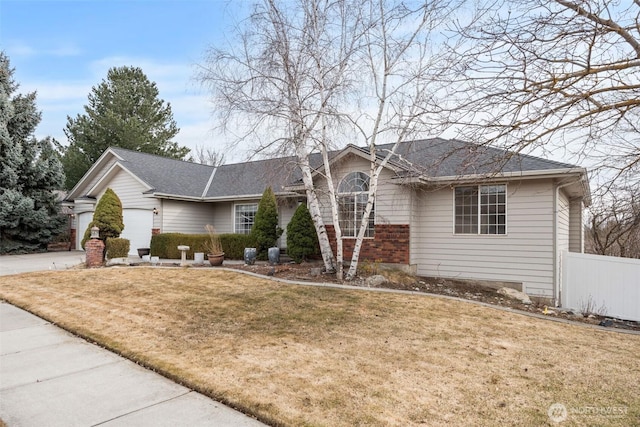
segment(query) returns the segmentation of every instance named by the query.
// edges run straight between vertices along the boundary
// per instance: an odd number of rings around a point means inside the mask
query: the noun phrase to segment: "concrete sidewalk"
[[[263,424],[204,396],[179,385],[132,362],[74,336],[27,312],[6,303],[0,303],[0,418],[9,426],[216,426],[259,426]]]
[[[264,424],[207,397],[175,383],[130,361],[85,341],[25,311],[6,303],[0,303],[0,419],[10,426],[225,426],[263,426]],[[61,252],[55,253],[0,257],[0,276],[30,271],[69,268],[83,261],[84,252]],[[0,281],[12,279],[9,277],[0,277]]]

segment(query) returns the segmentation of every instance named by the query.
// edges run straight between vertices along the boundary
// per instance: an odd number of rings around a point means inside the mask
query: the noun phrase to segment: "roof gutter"
[[[474,182],[474,181],[490,179],[498,180],[503,179],[532,179],[544,177],[565,177],[568,175],[578,174],[582,175],[586,174],[586,168],[567,168],[565,169],[555,169],[531,171],[524,171],[500,173],[477,174],[454,176],[432,177],[420,177],[420,181],[425,184],[444,183]]]
[[[146,196],[161,199],[166,199],[197,202],[216,202],[233,201],[253,199],[259,199],[262,197],[262,193],[258,194],[254,194],[231,196],[207,197],[188,196],[154,192]],[[284,193],[275,193],[275,197],[299,197],[300,193],[286,192]]]

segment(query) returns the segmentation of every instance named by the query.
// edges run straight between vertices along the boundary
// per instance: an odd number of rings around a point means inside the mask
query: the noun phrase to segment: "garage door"
[[[77,242],[76,243],[76,247],[78,250],[82,250],[81,242],[84,236],[84,234],[89,224],[92,220],[93,216],[93,212],[85,212],[77,215],[76,238]]]
[[[129,254],[137,256],[137,248],[148,248],[150,245],[152,228],[153,226],[153,214],[151,210],[135,209],[123,209],[123,220],[125,227],[120,237],[130,240],[130,249]]]

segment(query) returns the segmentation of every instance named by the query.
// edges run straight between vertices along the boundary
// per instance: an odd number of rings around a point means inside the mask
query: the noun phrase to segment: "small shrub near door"
[[[83,249],[86,242],[90,237],[91,228],[96,225],[99,229],[99,235],[101,240],[105,240],[111,237],[119,237],[124,228],[122,207],[122,203],[116,193],[110,188],[108,188],[98,202],[92,220],[85,231],[84,236],[81,242]]]
[[[277,240],[284,231],[278,225],[278,209],[276,199],[271,187],[267,187],[263,194],[258,206],[255,217],[254,224],[250,233],[256,241],[258,254],[257,255],[258,259],[266,260],[268,256],[268,249],[276,245]]]
[[[305,204],[299,205],[287,227],[287,253],[297,264],[308,259],[308,258],[319,254],[320,250],[316,231],[310,214]]]
[[[116,258],[123,258],[127,257],[130,249],[130,242],[128,239],[120,238],[108,238],[106,241],[106,249],[107,257],[111,259]]]

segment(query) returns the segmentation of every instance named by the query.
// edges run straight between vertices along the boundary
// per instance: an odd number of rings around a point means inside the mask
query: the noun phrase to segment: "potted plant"
[[[207,254],[209,262],[213,266],[219,266],[223,264],[224,258],[224,253],[220,239],[215,229],[212,225],[208,224],[205,227],[208,234],[208,238],[204,244],[204,249]]]
[[[137,251],[140,258],[143,258],[144,255],[150,255],[150,248],[137,248]]]

